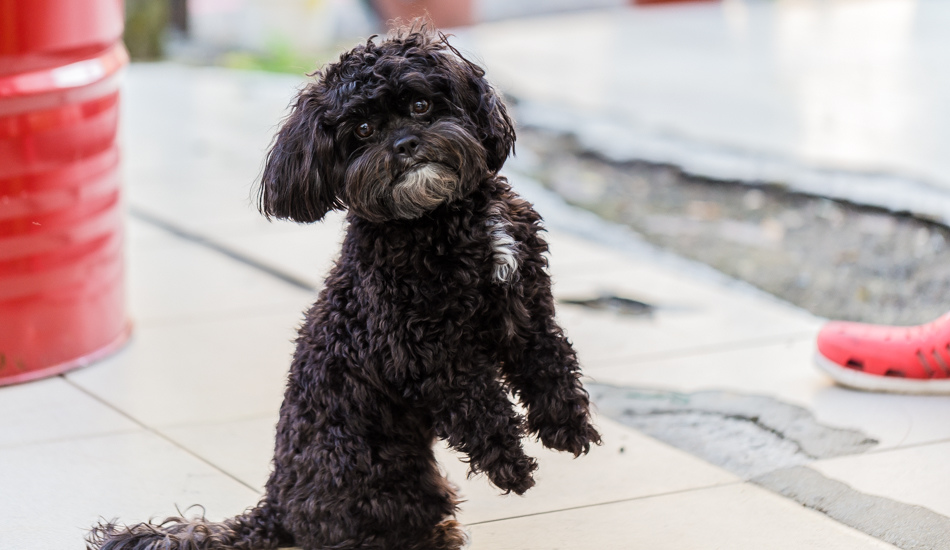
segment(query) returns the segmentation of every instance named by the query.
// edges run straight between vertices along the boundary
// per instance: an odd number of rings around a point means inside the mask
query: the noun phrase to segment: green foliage
[[[305,55],[295,49],[289,41],[281,37],[274,36],[269,40],[264,51],[260,53],[244,52],[230,52],[221,57],[220,64],[230,68],[294,74],[300,75],[312,72],[329,59],[329,54],[325,52],[316,54]]]
[[[170,13],[169,3],[165,0],[125,0],[125,9],[126,15],[124,36],[123,38],[133,60],[151,60],[160,59],[164,53],[163,40],[166,27],[169,21]]]

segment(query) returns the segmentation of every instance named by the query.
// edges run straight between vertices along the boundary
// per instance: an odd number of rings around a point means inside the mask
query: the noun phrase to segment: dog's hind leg
[[[417,547],[421,550],[459,550],[465,545],[467,538],[460,525],[454,518],[458,503],[454,486],[442,475],[433,457],[427,476],[424,476],[422,486],[422,498],[431,501],[429,507],[443,518],[430,532],[428,539],[421,541]]]
[[[354,383],[335,386],[331,383],[323,387],[324,392],[340,391],[330,399],[335,409],[318,411],[320,430],[312,431],[309,423],[286,415],[278,426],[278,451],[275,463],[277,473],[267,488],[275,493],[284,510],[285,525],[303,550],[457,550],[465,539],[452,520],[458,507],[454,490],[440,472],[431,447],[434,437],[426,411],[411,406],[386,400],[377,394],[370,400],[353,399],[354,395],[369,395],[367,388]]]
[[[460,550],[466,538],[454,519],[457,504],[454,491],[439,471],[430,449],[427,456],[392,448],[378,450],[373,464],[367,470],[352,468],[354,461],[346,459],[351,468],[341,487],[309,487],[308,493],[297,493],[305,499],[289,503],[290,527],[294,530],[296,541],[302,550],[323,550],[330,547],[336,550]],[[329,468],[336,468],[340,464],[325,464]]]
[[[379,550],[460,550],[467,539],[459,524],[454,519],[458,503],[454,487],[442,474],[435,459],[430,445],[423,453],[408,459],[404,456],[397,456],[392,464],[382,466],[380,473],[382,478],[379,484],[380,490],[372,495],[375,502],[373,521],[378,525],[393,525],[382,538],[385,542]],[[413,478],[418,468],[420,475]]]
[[[468,541],[468,537],[462,529],[460,524],[455,519],[448,519],[437,525],[427,546],[426,547],[435,550],[458,550],[464,547]]]

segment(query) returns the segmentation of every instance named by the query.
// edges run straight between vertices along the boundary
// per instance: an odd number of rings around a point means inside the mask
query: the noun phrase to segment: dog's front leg
[[[581,373],[576,353],[555,319],[555,310],[550,278],[545,269],[547,264],[543,257],[548,245],[535,233],[526,240],[525,255],[521,272],[524,294],[512,310],[523,313],[509,315],[516,332],[503,351],[503,374],[516,395],[528,411],[527,424],[529,432],[537,435],[545,447],[570,452],[576,456],[589,451],[591,443],[599,444],[601,440],[598,431],[591,425],[589,396],[580,381]]]
[[[521,442],[524,431],[524,419],[516,413],[504,389],[496,378],[496,367],[484,357],[472,357],[472,364],[462,368],[453,368],[450,376],[436,384],[423,384],[425,398],[431,408],[436,432],[454,449],[469,456],[470,475],[484,472],[492,483],[507,492],[522,494],[535,484],[532,473],[537,467],[535,459],[525,454]]]

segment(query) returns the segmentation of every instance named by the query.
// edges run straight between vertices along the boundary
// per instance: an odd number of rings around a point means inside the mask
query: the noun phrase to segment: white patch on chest
[[[494,218],[487,221],[491,243],[494,264],[493,275],[493,280],[499,284],[513,281],[518,271],[517,244],[507,231],[506,224],[500,219]]]

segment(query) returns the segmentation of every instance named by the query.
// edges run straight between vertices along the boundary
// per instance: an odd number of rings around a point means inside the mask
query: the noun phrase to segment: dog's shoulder
[[[540,233],[544,231],[541,217],[530,202],[519,196],[510,186],[504,178],[498,178],[495,184],[494,193],[486,209],[485,222],[495,265],[493,276],[494,282],[502,284],[512,282],[518,278],[520,269],[524,261],[544,261],[543,255],[547,252],[547,244]]]

